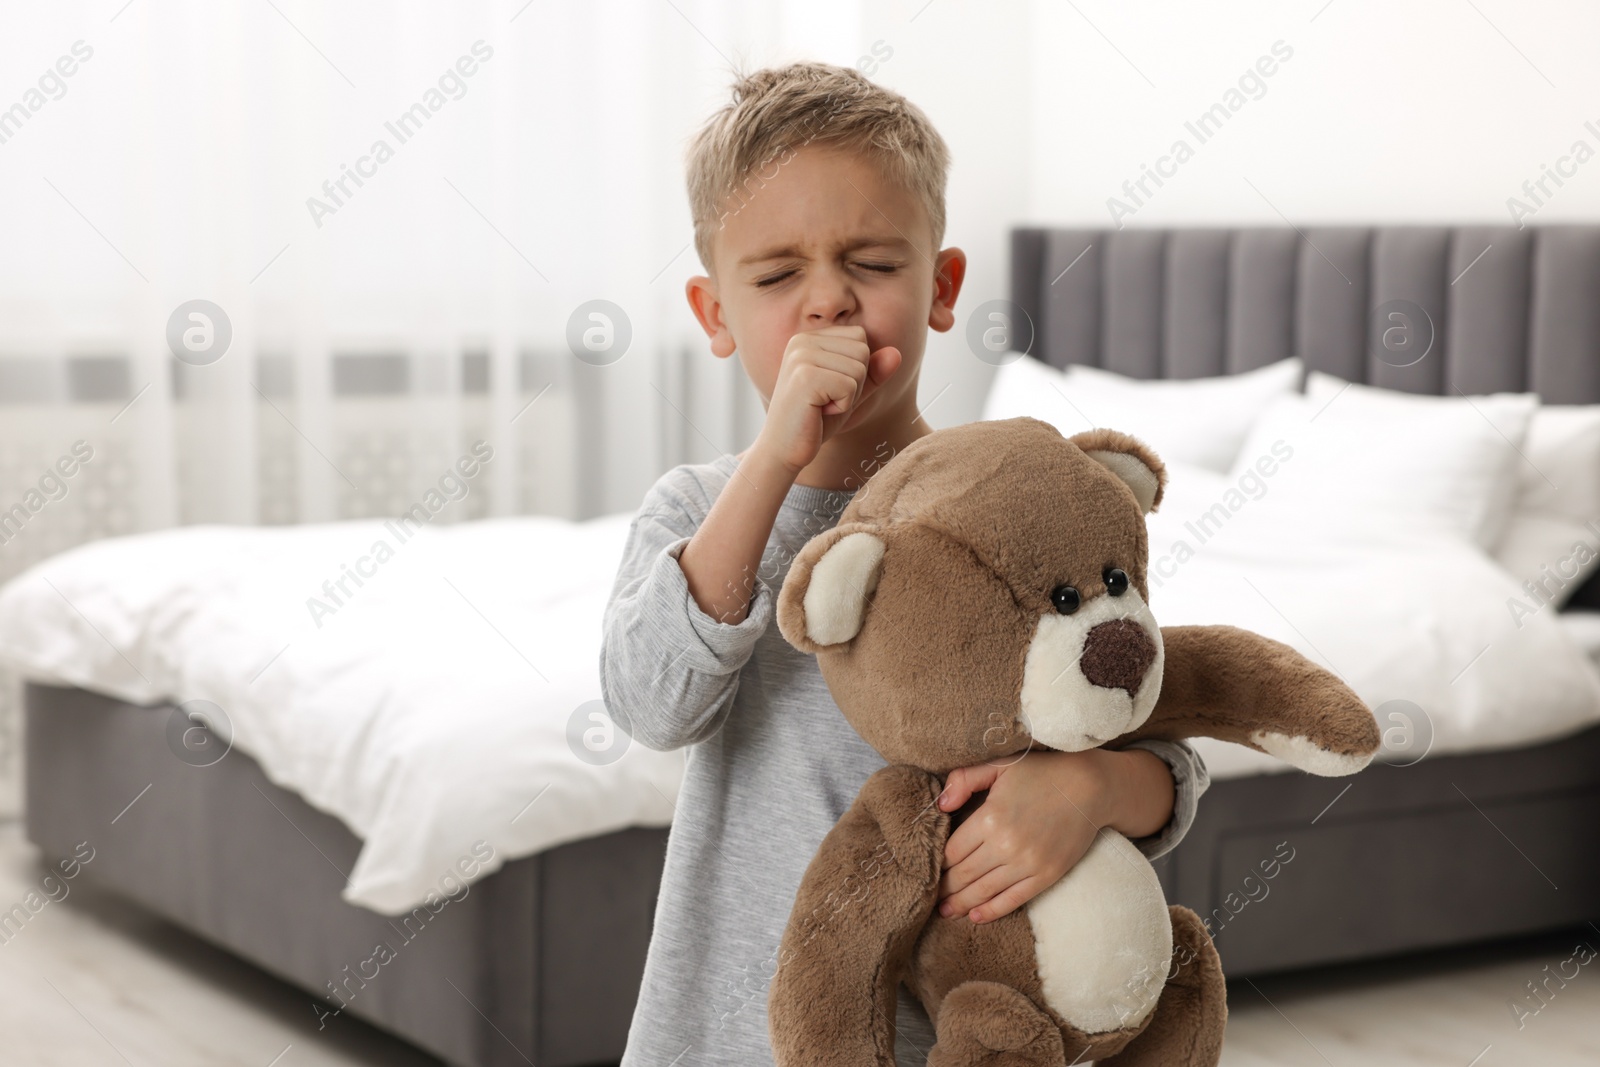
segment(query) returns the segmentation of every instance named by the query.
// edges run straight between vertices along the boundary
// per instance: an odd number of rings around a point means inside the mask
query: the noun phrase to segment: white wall
[[[982,5],[935,0],[909,22],[923,1],[868,3],[861,38],[894,40],[897,52],[878,77],[927,109],[954,150],[948,242],[965,248],[972,260],[965,307],[1005,292],[1007,227],[1021,223],[1096,227],[1116,225],[1106,201],[1115,195],[1134,208],[1126,226],[1441,222],[1512,223],[1507,198],[1523,198],[1535,223],[1600,221],[1600,158],[1561,164],[1574,174],[1536,205],[1521,189],[1570,154],[1579,139],[1600,153],[1600,5],[1570,1],[1447,0],[1178,3],[1039,0]],[[931,342],[922,393],[925,403],[948,383],[951,389],[927,414],[936,426],[976,418],[992,369],[973,357],[957,331]],[[1204,144],[1185,129],[1280,40],[1293,52]],[[1183,137],[1195,153],[1138,205],[1121,191]]]

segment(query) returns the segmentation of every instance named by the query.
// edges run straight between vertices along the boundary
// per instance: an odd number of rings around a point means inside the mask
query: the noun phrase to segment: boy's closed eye
[[[858,262],[855,266],[860,269],[880,274],[893,274],[901,268],[902,264],[894,263]],[[778,274],[761,279],[755,283],[758,288],[766,288],[782,282],[795,275],[796,271],[792,269],[787,269]]]

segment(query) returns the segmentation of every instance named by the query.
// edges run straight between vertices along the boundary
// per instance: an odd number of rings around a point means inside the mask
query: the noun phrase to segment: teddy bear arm
[[[782,940],[778,964],[768,995],[769,1031],[777,1067],[823,1064],[894,1066],[896,996],[917,938],[934,912],[949,818],[935,803],[942,784],[936,776],[909,766],[889,766],[870,778],[853,805],[830,831],[805,872]]]
[[[1232,626],[1176,626],[1162,628],[1165,662],[1160,695],[1148,721],[1126,739],[1210,737],[1243,745],[1272,755],[1314,775],[1345,775],[1361,770],[1378,751],[1381,738],[1372,712],[1340,679],[1283,643]]]

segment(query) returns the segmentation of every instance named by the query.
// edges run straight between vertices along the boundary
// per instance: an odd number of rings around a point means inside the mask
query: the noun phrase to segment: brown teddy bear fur
[[[1074,693],[1125,690],[1124,702],[1159,686],[1148,716],[1105,742],[1113,748],[1138,738],[1215,737],[1263,750],[1263,733],[1286,739],[1273,752],[1317,773],[1351,773],[1376,754],[1380,739],[1371,713],[1344,684],[1285,645],[1230,626],[1155,628],[1147,612],[1145,513],[1160,504],[1166,470],[1146,445],[1104,428],[1067,438],[1044,422],[1023,418],[945,428],[912,443],[862,487],[835,527],[810,541],[791,566],[776,608],[779,628],[796,648],[815,653],[834,699],[851,724],[890,764],[871,778],[812,859],[798,892],[769,992],[769,1022],[776,1062],[783,1067],[823,1064],[893,1066],[896,991],[903,981],[926,1008],[939,1036],[928,1062],[938,1067],[1108,1062],[1124,1067],[1216,1064],[1226,1018],[1225,987],[1217,954],[1194,912],[1170,906],[1171,968],[1147,978],[1161,986],[1153,1007],[1118,1013],[1121,1024],[1081,1030],[1051,1005],[1043,975],[1045,893],[1005,917],[981,925],[935,913],[945,843],[957,820],[935,804],[949,770],[1046,747],[1030,733],[1024,685],[1035,659],[1052,670],[1054,662],[1032,648],[1059,614],[1051,590],[1071,584],[1081,596],[1085,617],[1117,611],[1117,618],[1082,637]],[[881,559],[842,550],[826,563],[827,553],[858,532],[881,546]],[[1110,568],[1123,569],[1138,597],[1106,601]],[[1142,857],[1123,840],[1134,890]],[[1105,990],[1110,1008],[1123,991]]]

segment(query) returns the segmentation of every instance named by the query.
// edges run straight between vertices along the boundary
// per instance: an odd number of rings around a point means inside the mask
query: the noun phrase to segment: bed
[[[346,523],[278,530],[191,528],[95,543],[46,563],[0,591],[0,650],[26,679],[26,830],[49,861],[90,840],[97,852],[83,874],[301,987],[326,1026],[338,1007],[401,1035],[458,1067],[597,1064],[619,1058],[642,971],[680,764],[635,745],[618,759],[584,758],[601,611],[628,516],[571,524],[529,518],[420,529],[402,541],[388,524]],[[1247,373],[1296,352],[1313,369],[1414,394],[1535,390],[1549,403],[1600,404],[1600,230],[1560,226],[1534,230],[1403,228],[1288,230],[1013,231],[1010,305],[1027,324],[1026,357],[1044,367],[1087,365],[1145,380]],[[1441,752],[1337,782],[1221,758],[1187,841],[1156,865],[1169,896],[1209,918],[1228,973],[1238,977],[1578,924],[1600,906],[1600,859],[1588,845],[1600,804],[1600,700],[1522,743]],[[1403,368],[1374,354],[1368,310],[1394,298],[1412,301],[1437,325],[1433,356]],[[227,711],[228,724],[189,742],[196,698]],[[1569,600],[1564,617],[1600,607],[1600,586],[1592,579]],[[374,562],[367,548],[385,537],[396,543],[394,559]],[[352,568],[371,584],[336,584]]]
[[[1011,299],[1030,341],[1027,356],[1056,368],[1084,363],[1143,380],[1245,373],[1297,353],[1309,367],[1349,381],[1420,394],[1475,395],[1533,390],[1548,404],[1600,403],[1600,227],[1541,227],[1422,227],[1094,231],[1019,227],[1011,236]],[[1592,726],[1538,743],[1373,765],[1348,783],[1291,773],[1214,777],[1184,844],[1155,864],[1169,897],[1209,919],[1224,966],[1233,977],[1386,955],[1582,924],[1600,910],[1600,856],[1592,846],[1600,805],[1600,730]],[[1429,356],[1410,363],[1382,350],[1371,312],[1399,299],[1420,307],[1436,331]],[[1600,608],[1600,581],[1591,578],[1564,606],[1572,615]],[[1267,883],[1260,874],[1286,841],[1293,856]],[[1158,593],[1152,605],[1166,622]]]

